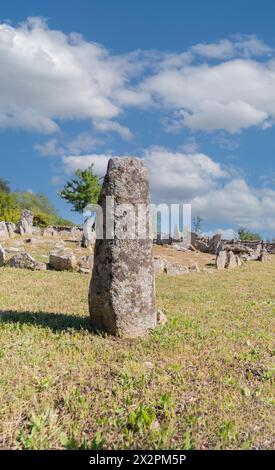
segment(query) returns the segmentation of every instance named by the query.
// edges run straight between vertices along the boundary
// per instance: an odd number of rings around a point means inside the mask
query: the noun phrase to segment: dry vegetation
[[[274,448],[274,399],[272,393],[272,322],[274,317],[275,257],[271,261],[267,263],[252,262],[235,271],[209,274],[205,273],[174,277],[162,275],[157,278],[157,303],[167,314],[169,325],[157,328],[148,338],[130,341],[99,335],[91,331],[87,311],[87,296],[89,277],[78,273],[38,272],[0,268],[0,315],[0,447],[16,449],[79,448],[229,449]]]

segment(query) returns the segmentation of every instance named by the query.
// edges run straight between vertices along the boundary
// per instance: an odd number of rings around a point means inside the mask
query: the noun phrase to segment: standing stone
[[[216,234],[210,239],[209,244],[208,252],[212,254],[217,254],[219,246],[220,246],[221,242],[221,234]]]
[[[258,259],[260,262],[264,262],[268,261],[268,253],[266,249],[264,248],[261,249],[260,257],[259,255]]]
[[[93,229],[94,222],[93,218],[89,217],[85,220],[83,227],[83,234],[81,244],[82,247],[86,248],[95,244],[96,236],[94,228]]]
[[[232,269],[237,267],[237,263],[236,256],[233,252],[234,251],[229,251],[227,255],[227,267],[228,269]]]
[[[9,233],[7,229],[6,224],[4,221],[1,221],[0,224],[0,240],[4,241],[8,239],[9,239]]]
[[[21,235],[28,234],[26,235],[31,235],[33,230],[33,220],[34,216],[33,212],[26,209],[24,209],[21,214],[21,217],[19,223],[19,230]]]
[[[15,236],[16,226],[14,223],[10,222],[6,222],[6,227],[9,234],[9,237],[12,238]]]
[[[225,269],[227,258],[227,252],[224,250],[220,250],[216,257],[216,266],[218,270],[222,270]]]
[[[6,257],[5,249],[0,245],[0,267],[4,266]]]
[[[148,232],[149,214],[149,188],[147,171],[141,160],[136,158],[110,158],[98,203],[103,209],[103,238],[97,237],[96,241],[93,273],[89,293],[89,307],[92,325],[96,328],[118,336],[131,337],[141,336],[156,326],[155,286],[154,277],[154,269],[152,253],[152,237]],[[116,232],[129,212],[121,209],[121,204],[131,204],[135,215],[137,215],[138,204],[146,205],[147,231],[142,239],[135,236],[131,238],[129,234],[128,225],[124,226],[125,238]],[[114,238],[106,233],[106,201],[108,196],[113,197],[114,207]],[[136,224],[134,230],[136,236]]]

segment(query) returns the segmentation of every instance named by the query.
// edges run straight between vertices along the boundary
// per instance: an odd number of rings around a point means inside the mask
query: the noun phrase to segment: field
[[[124,340],[97,334],[91,330],[87,310],[87,296],[89,277],[78,273],[38,272],[0,268],[0,447],[12,449],[126,449],[267,449],[274,448],[274,396],[272,392],[272,366],[275,301],[275,257],[268,263],[252,262],[233,272],[198,273],[174,277],[162,275],[157,278],[157,304],[167,315],[169,322],[167,326],[160,326],[146,338],[135,340]]]

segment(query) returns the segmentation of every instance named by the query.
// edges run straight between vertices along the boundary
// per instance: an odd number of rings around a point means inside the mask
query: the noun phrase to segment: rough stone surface
[[[208,247],[208,252],[212,254],[217,254],[218,249],[221,243],[221,234],[216,234],[210,239]]]
[[[168,320],[165,314],[160,310],[158,310],[157,313],[157,323],[163,325],[164,325],[168,323]]]
[[[190,272],[200,272],[200,269],[197,263],[193,263],[190,267],[190,269],[189,267]]]
[[[6,223],[3,221],[1,221],[0,224],[0,240],[4,241],[8,239],[9,239],[9,233],[7,229]]]
[[[208,253],[209,248],[207,243],[201,240],[197,240],[196,245],[197,249],[202,252],[204,253]]]
[[[76,269],[77,265],[77,261],[75,255],[69,250],[61,250],[57,251],[54,251],[49,254],[49,267],[52,269],[59,271],[73,271]]]
[[[225,266],[229,269],[232,269],[237,267],[236,255],[232,252],[234,251],[229,251],[227,255],[227,266]]]
[[[15,233],[17,229],[15,224],[11,222],[6,222],[6,227],[9,234],[9,237],[12,238],[15,236]]]
[[[260,262],[264,262],[268,261],[268,254],[267,250],[263,248],[263,250],[262,248],[259,256],[258,259]]]
[[[222,270],[225,269],[226,265],[227,257],[227,252],[223,250],[221,250],[216,257],[216,266],[218,270]]]
[[[189,272],[189,271],[188,267],[177,264],[170,262],[166,262],[165,268],[164,272],[169,275],[177,275],[188,274]]]
[[[14,256],[8,261],[7,265],[10,267],[16,268],[31,269],[35,270],[36,263],[35,259],[30,255],[26,252],[20,252]]]
[[[21,235],[31,235],[33,231],[33,220],[34,216],[33,212],[26,209],[24,209],[21,214],[21,217],[19,223],[19,230]]]
[[[91,255],[87,255],[89,256],[82,256],[79,262],[80,269],[83,269],[89,272],[91,272],[93,268],[94,261],[94,257]]]
[[[95,244],[96,239],[96,235],[95,231],[93,227],[94,221],[91,217],[88,217],[85,221],[83,227],[83,234],[81,244],[82,247],[86,248]]]
[[[237,267],[241,267],[242,263],[241,259],[237,254],[236,257],[236,261]]]
[[[164,258],[162,258],[159,256],[155,256],[153,260],[154,264],[155,273],[163,273],[165,271],[165,267],[167,262]]]
[[[4,266],[6,258],[6,255],[5,250],[0,244],[0,267]]]
[[[89,307],[92,323],[95,328],[120,336],[131,337],[141,336],[156,326],[155,285],[154,278],[154,269],[152,253],[152,240],[147,231],[143,239],[129,239],[126,234],[123,240],[114,233],[114,239],[107,239],[106,236],[102,239],[97,238],[95,246],[95,253],[93,273],[89,293]],[[99,199],[99,203],[103,210],[103,233],[105,234],[106,197],[111,195],[114,199],[114,224],[115,228],[120,224],[122,216],[117,206],[121,204],[133,204],[136,215],[137,204],[149,205],[149,187],[147,170],[140,159],[126,157],[109,159],[108,167]],[[149,222],[149,206],[146,216]]]

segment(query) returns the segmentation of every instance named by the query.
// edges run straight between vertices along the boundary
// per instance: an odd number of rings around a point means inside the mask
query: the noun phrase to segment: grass
[[[157,278],[157,306],[166,312],[169,322],[167,326],[159,327],[146,338],[135,340],[124,340],[97,334],[91,330],[87,310],[87,296],[89,277],[74,273],[36,272],[0,268],[0,447],[12,449],[139,449],[274,449],[274,398],[272,386],[273,367],[272,362],[273,350],[272,325],[275,309],[275,257],[268,263],[250,263],[240,269],[230,272],[169,277],[163,275]]]

